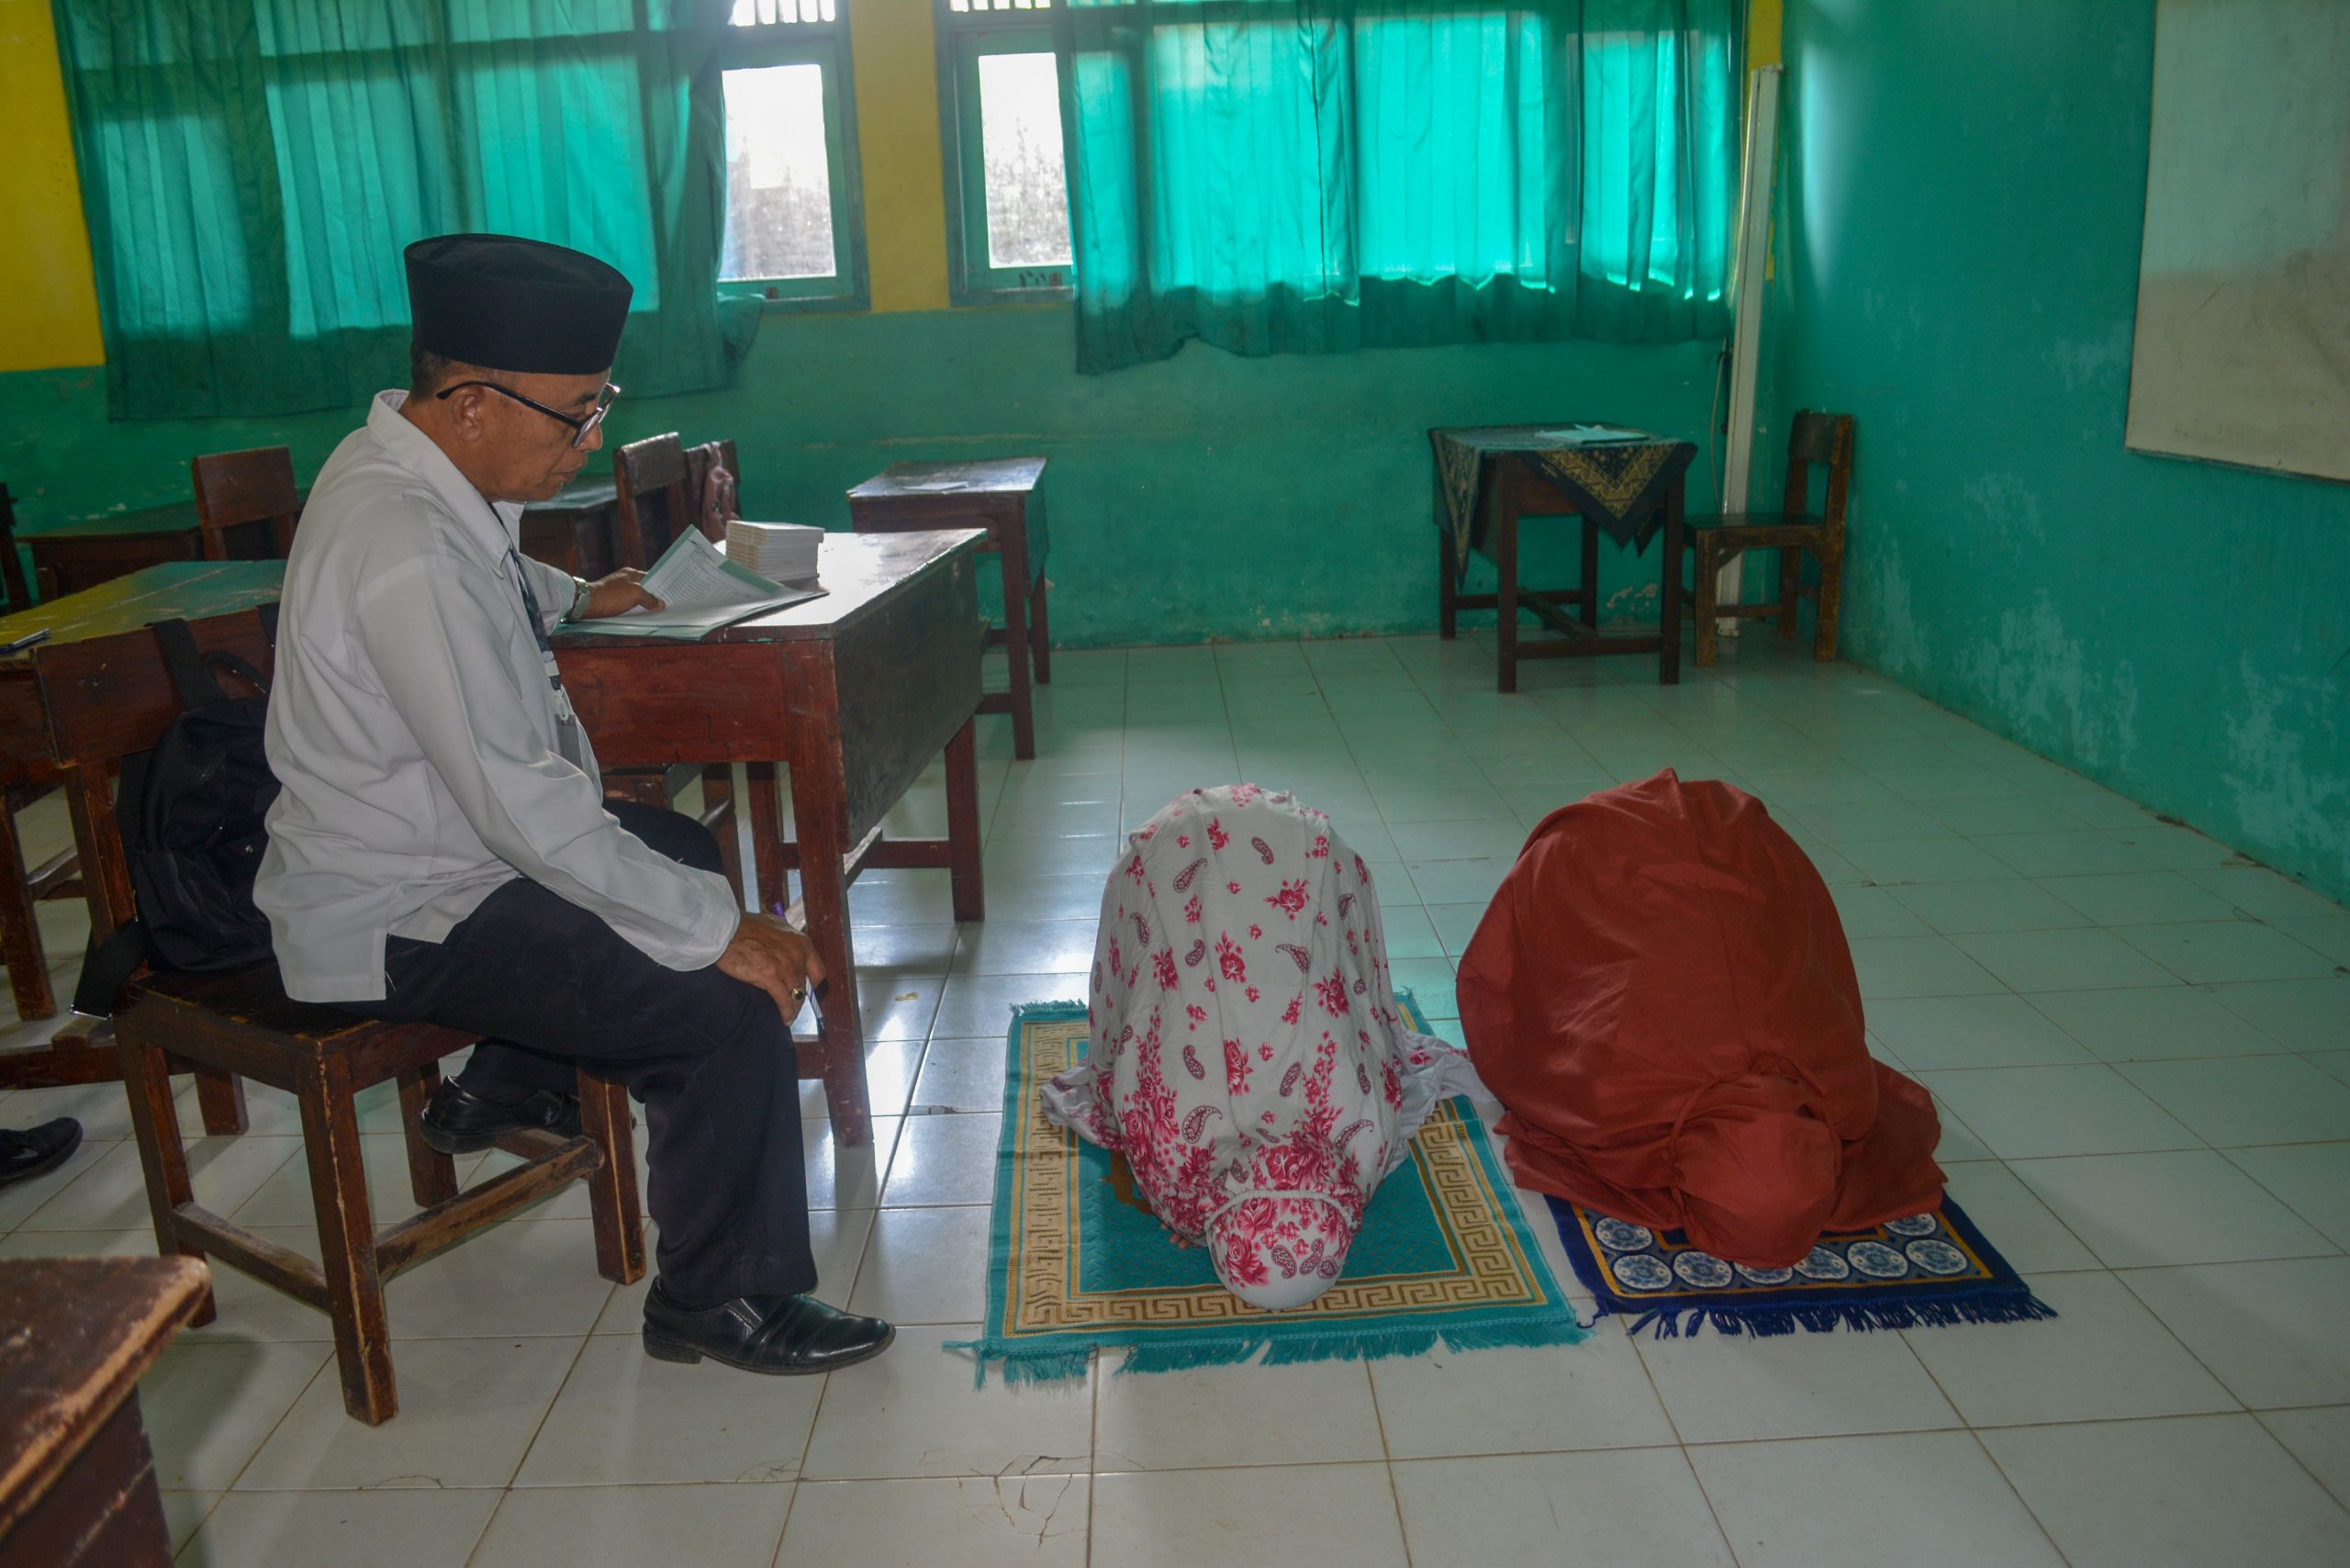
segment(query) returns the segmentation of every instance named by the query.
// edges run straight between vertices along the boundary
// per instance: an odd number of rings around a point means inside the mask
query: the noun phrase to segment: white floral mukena
[[[1047,1114],[1096,1144],[1126,1156],[1137,1188],[1171,1231],[1208,1246],[1219,1279],[1245,1302],[1275,1310],[1305,1305],[1337,1278],[1370,1198],[1447,1086],[1471,1083],[1465,1056],[1405,1028],[1393,999],[1376,896],[1367,868],[1324,815],[1282,794],[1245,784],[1186,792],[1133,835],[1105,890],[1091,984],[1088,1058],[1042,1089]]]

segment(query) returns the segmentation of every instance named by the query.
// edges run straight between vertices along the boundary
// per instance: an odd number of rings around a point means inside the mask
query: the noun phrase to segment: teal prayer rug
[[[1087,1013],[1079,1003],[1046,1003],[1022,1009],[1010,1030],[1002,1137],[998,1155],[990,1245],[987,1319],[976,1342],[980,1383],[993,1361],[1013,1383],[1082,1377],[1096,1349],[1127,1349],[1126,1373],[1245,1362],[1263,1352],[1266,1364],[1414,1355],[1431,1350],[1574,1344],[1584,1332],[1542,1256],[1473,1109],[1463,1096],[1442,1101],[1412,1142],[1410,1159],[1387,1176],[1373,1197],[1338,1281],[1306,1307],[1275,1313],[1242,1303],[1216,1280],[1206,1248],[1182,1246],[1148,1209],[1119,1159],[1050,1121],[1043,1113],[1039,1087],[1083,1058]],[[1415,1030],[1427,1028],[1410,998],[1398,999]]]
[[[1709,1321],[1718,1332],[1768,1337],[1803,1329],[1814,1332],[2029,1321],[2057,1316],[2037,1297],[1947,1194],[1937,1210],[1861,1230],[1827,1233],[1794,1268],[1753,1270],[1721,1260],[1691,1245],[1684,1234],[1615,1220],[1556,1197],[1547,1199],[1575,1273],[1598,1300],[1599,1316],[1627,1315],[1633,1336],[1651,1327],[1659,1339],[1695,1334]]]

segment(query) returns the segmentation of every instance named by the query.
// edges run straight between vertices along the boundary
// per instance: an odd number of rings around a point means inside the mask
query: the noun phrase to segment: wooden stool
[[[987,633],[987,646],[1006,646],[1010,664],[1010,691],[983,696],[979,711],[1013,716],[1015,757],[1025,760],[1035,757],[1031,676],[1036,684],[1050,683],[1046,566],[1048,540],[1041,483],[1047,460],[1038,456],[970,462],[901,464],[847,491],[853,530],[861,533],[979,527],[990,534],[981,551],[999,554],[1002,567],[1004,625]]]
[[[514,1134],[499,1145],[526,1162],[460,1192],[452,1159],[423,1142],[418,1117],[439,1081],[438,1060],[475,1043],[474,1035],[428,1025],[382,1023],[285,997],[274,963],[226,972],[151,974],[129,985],[114,1025],[160,1252],[222,1261],[330,1316],[347,1411],[370,1426],[391,1418],[397,1407],[383,1296],[383,1282],[576,1179],[588,1181],[599,1273],[621,1284],[642,1279],[645,1263],[629,1104],[620,1087],[578,1074],[584,1136],[565,1140],[545,1130]],[[35,656],[55,753],[67,770],[84,873],[104,889],[102,939],[135,903],[108,781],[123,756],[151,747],[181,710],[156,633],[148,629],[58,646]],[[193,1191],[169,1075],[174,1059],[252,1079],[297,1097],[322,1256],[314,1262],[199,1204]],[[377,1232],[366,1186],[354,1098],[361,1089],[398,1080],[411,1186],[421,1214]],[[251,611],[190,623],[202,652],[230,651],[266,675],[273,653],[260,616]],[[216,1312],[208,1298],[190,1320],[209,1323]]]

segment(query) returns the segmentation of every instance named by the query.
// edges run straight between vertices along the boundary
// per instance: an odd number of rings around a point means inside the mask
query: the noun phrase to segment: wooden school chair
[[[694,520],[705,536],[723,551],[726,543],[726,524],[740,518],[739,487],[740,473],[735,443],[731,438],[699,444],[685,453],[688,475],[688,501]]]
[[[1684,595],[1695,619],[1695,661],[1700,667],[1715,665],[1718,655],[1717,617],[1774,621],[1782,641],[1797,635],[1800,599],[1807,597],[1816,600],[1815,657],[1823,662],[1835,658],[1847,507],[1853,463],[1854,422],[1852,416],[1807,411],[1796,412],[1790,431],[1786,480],[1782,511],[1685,517],[1685,537],[1695,559],[1691,591]],[[1778,598],[1773,601],[1723,606],[1717,603],[1717,578],[1722,566],[1750,550],[1774,550],[1778,557]],[[1818,514],[1807,510],[1811,468],[1816,463],[1828,468],[1825,505]],[[1819,565],[1817,586],[1802,583],[1801,557],[1808,553]]]
[[[192,482],[205,560],[229,560],[229,533],[250,525],[268,524],[268,548],[258,553],[264,557],[284,558],[288,554],[302,507],[287,447],[277,446],[202,455],[191,461]],[[244,557],[255,554],[249,546],[239,553]]]
[[[160,1251],[229,1265],[330,1316],[347,1410],[370,1426],[391,1418],[397,1407],[382,1286],[387,1279],[577,1179],[588,1182],[599,1271],[622,1284],[643,1277],[645,1264],[630,1112],[623,1090],[581,1072],[577,1081],[586,1136],[569,1140],[538,1129],[500,1141],[525,1162],[460,1192],[452,1159],[423,1142],[418,1118],[439,1081],[438,1061],[475,1043],[473,1035],[431,1025],[377,1022],[285,997],[274,962],[227,972],[153,972],[129,982],[115,1014],[116,1035]],[[97,885],[92,916],[100,938],[133,913],[134,900],[109,784],[123,757],[152,746],[184,707],[157,631],[150,629],[58,645],[36,655],[54,752],[64,767],[86,875]],[[288,1091],[297,1101],[322,1255],[316,1262],[258,1235],[195,1200],[169,1077],[174,1058]],[[373,1221],[353,1098],[362,1089],[397,1080],[411,1186],[421,1214],[378,1230]],[[273,651],[261,615],[251,611],[186,623],[207,661],[232,653],[267,678]],[[217,1310],[208,1298],[192,1321],[208,1323]]]

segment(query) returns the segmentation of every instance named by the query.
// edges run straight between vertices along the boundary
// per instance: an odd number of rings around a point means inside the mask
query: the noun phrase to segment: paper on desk
[[[909,491],[932,492],[950,492],[965,490],[970,488],[968,482],[960,478],[928,478],[903,482],[900,487]]]
[[[666,602],[662,610],[633,610],[621,616],[570,626],[600,633],[692,638],[766,611],[818,597],[822,589],[784,587],[731,562],[697,531],[689,528],[682,532],[642,580],[644,588]]]
[[[1544,439],[1580,444],[1609,444],[1648,441],[1652,439],[1647,431],[1602,424],[1576,424],[1539,431],[1539,435]]]

